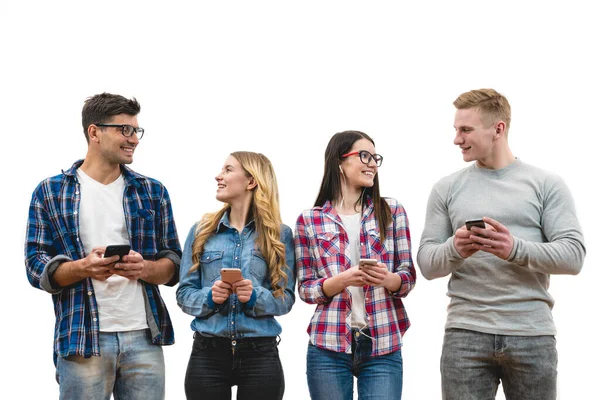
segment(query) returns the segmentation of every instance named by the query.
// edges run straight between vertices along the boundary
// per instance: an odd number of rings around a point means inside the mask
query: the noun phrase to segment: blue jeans
[[[283,369],[279,358],[277,338],[272,337],[252,338],[232,340],[220,337],[204,337],[196,333],[185,379],[185,391],[187,399],[215,400],[231,400],[231,387],[237,384],[237,399],[242,400],[260,399],[265,400],[282,400],[285,388]]]
[[[57,376],[60,387],[60,399],[110,400],[112,393],[115,400],[143,400],[150,399],[163,400],[165,395],[165,373],[163,351],[160,346],[152,344],[150,329],[125,332],[100,332],[99,336],[101,357],[94,356],[87,358],[80,356],[71,356],[67,358],[58,357],[57,364]]]
[[[463,329],[447,329],[445,334],[441,360],[442,391],[444,400],[486,400],[495,398],[500,380],[507,400],[556,400],[557,368],[557,359],[556,342],[554,336],[511,336],[487,334]]]
[[[384,355],[373,357],[370,338],[353,329],[352,354],[340,353],[319,348],[309,343],[307,353],[307,378],[310,395],[312,400],[348,400],[353,398],[353,376],[357,376],[358,388],[358,399],[363,400],[382,400],[401,399],[403,376],[403,362],[400,350]],[[363,330],[367,335],[369,330]]]

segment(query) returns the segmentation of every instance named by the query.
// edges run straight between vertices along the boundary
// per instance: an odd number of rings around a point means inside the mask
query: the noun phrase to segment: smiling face
[[[371,158],[368,164],[364,164],[361,159],[358,153],[344,158],[340,165],[343,181],[350,187],[361,189],[364,187],[372,187],[374,184],[375,175],[377,174],[378,168],[374,160]],[[348,153],[359,152],[363,150],[376,155],[374,144],[367,139],[363,138],[356,141]]]
[[[482,119],[479,111],[475,108],[468,108],[456,110],[454,126],[456,131],[454,142],[461,149],[464,162],[477,161],[478,165],[482,167],[487,167],[492,164],[495,158],[496,140],[498,139],[496,122],[487,126]]]
[[[215,178],[217,182],[217,188],[216,199],[222,202],[230,204],[240,201],[244,201],[248,196],[252,196],[251,189],[255,186],[253,178],[247,174],[237,159],[231,155],[229,155],[225,162],[220,173]]]
[[[133,161],[133,155],[136,148],[139,143],[139,139],[135,133],[129,137],[123,136],[121,127],[96,127],[94,132],[90,136],[95,136],[97,141],[99,154],[102,160],[107,163],[112,165],[117,164],[131,164]],[[127,124],[135,127],[139,127],[137,117],[125,114],[120,114],[113,117],[107,124]]]

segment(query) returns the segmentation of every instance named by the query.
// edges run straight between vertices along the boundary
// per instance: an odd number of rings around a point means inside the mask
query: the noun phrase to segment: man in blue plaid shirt
[[[173,327],[158,288],[160,284],[174,285],[178,281],[181,252],[168,193],[160,182],[136,173],[124,165],[133,162],[133,154],[145,132],[136,119],[141,107],[136,100],[117,95],[104,93],[86,99],[82,112],[83,129],[88,145],[87,158],[76,162],[70,169],[41,182],[33,193],[29,211],[25,249],[25,260],[28,278],[32,286],[51,293],[56,316],[54,354],[61,399],[107,399],[113,394],[115,398],[132,399],[164,399],[164,359],[161,346],[174,343]],[[103,256],[108,245],[128,245],[131,250],[125,255]]]

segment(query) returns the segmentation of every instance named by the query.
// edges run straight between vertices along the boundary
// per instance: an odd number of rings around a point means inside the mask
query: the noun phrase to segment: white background
[[[283,220],[292,227],[299,212],[312,206],[319,187],[326,143],[334,133],[350,128],[371,134],[385,160],[379,176],[383,195],[400,199],[410,218],[415,261],[430,187],[441,177],[466,166],[453,143],[453,101],[461,92],[491,86],[507,96],[514,110],[509,142],[515,155],[527,162],[561,174],[571,188],[586,238],[588,254],[580,276],[553,276],[550,290],[556,301],[554,315],[558,328],[560,399],[589,399],[597,388],[597,332],[598,233],[594,228],[596,199],[599,95],[598,40],[600,29],[591,6],[583,2],[466,1],[372,2],[281,1],[213,2],[119,2],[9,1],[0,2],[0,127],[2,134],[2,237],[4,284],[0,292],[2,308],[3,393],[13,393],[12,398],[57,398],[52,359],[53,311],[50,295],[28,286],[23,260],[23,244],[30,194],[40,180],[67,168],[87,151],[80,116],[84,98],[105,91],[136,97],[143,107],[138,120],[147,133],[136,152],[134,170],[161,180],[170,191],[180,238],[204,212],[217,210],[214,177],[231,150],[261,151],[272,160],[278,176]],[[418,272],[417,286],[404,302],[413,325],[404,338],[404,399],[440,399],[439,359],[445,320],[447,278],[427,282]],[[286,377],[286,399],[309,399],[305,377],[306,329],[313,307],[298,301],[290,314],[279,319],[283,327],[280,351]],[[167,399],[183,399],[183,380],[191,346],[190,317],[177,308],[174,288],[163,288],[162,292],[176,327],[176,345],[165,348],[167,371]]]

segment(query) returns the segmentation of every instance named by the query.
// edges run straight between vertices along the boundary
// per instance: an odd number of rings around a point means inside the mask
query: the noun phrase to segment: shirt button
[[[361,246],[364,246],[365,245],[364,242],[361,242]]]
[[[370,320],[370,316],[367,316],[366,319],[369,320]]]
[[[239,247],[240,245],[238,242],[237,246]]]
[[[78,195],[79,195],[79,191],[76,191],[75,194]]]
[[[231,324],[234,325],[234,321],[232,321]]]
[[[87,293],[90,297],[92,295],[92,291],[88,291]]]
[[[238,258],[239,257],[235,257],[236,261]]]
[[[74,211],[74,213],[72,214],[77,215],[78,213],[78,211]]]
[[[97,318],[93,318],[93,321],[96,322],[97,320]]]

